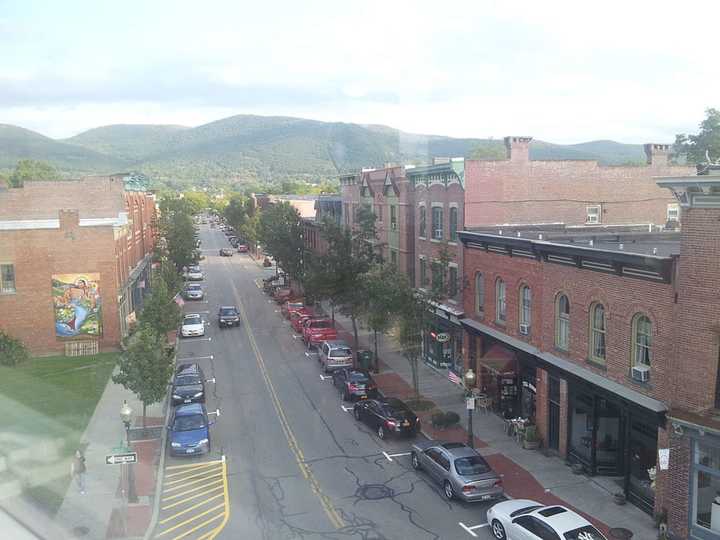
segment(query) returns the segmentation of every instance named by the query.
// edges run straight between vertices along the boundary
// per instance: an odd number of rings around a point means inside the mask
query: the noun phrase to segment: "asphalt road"
[[[279,307],[265,296],[255,281],[270,274],[246,255],[236,254],[231,258],[218,257],[218,248],[228,246],[223,232],[202,225],[200,236],[205,259],[201,264],[205,273],[206,302],[186,302],[184,312],[203,312],[209,323],[205,339],[193,338],[181,340],[178,358],[184,361],[195,359],[202,365],[208,378],[215,377],[215,384],[209,383],[208,411],[221,411],[211,429],[212,453],[202,458],[167,458],[166,475],[183,469],[169,469],[181,465],[225,460],[229,504],[198,517],[203,505],[193,503],[181,517],[171,519],[161,512],[168,528],[181,520],[184,524],[160,538],[244,539],[388,539],[491,538],[489,528],[485,526],[487,505],[445,501],[438,486],[410,467],[408,440],[381,441],[366,426],[356,423],[343,404],[330,379],[323,380],[314,356],[307,357],[301,340],[295,339],[288,322],[279,314]],[[240,307],[243,321],[240,328],[218,329],[217,306],[234,304]],[[209,491],[217,485],[208,485],[208,498],[220,492]],[[209,517],[215,521],[202,526]]]

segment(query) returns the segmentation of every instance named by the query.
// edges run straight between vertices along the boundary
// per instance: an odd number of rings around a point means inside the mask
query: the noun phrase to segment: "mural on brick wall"
[[[56,337],[102,336],[101,297],[99,291],[100,273],[89,273],[87,274],[58,274],[52,276],[52,290],[55,318]]]

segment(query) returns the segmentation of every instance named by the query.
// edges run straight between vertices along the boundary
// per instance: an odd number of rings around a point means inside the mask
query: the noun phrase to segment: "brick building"
[[[601,166],[596,161],[574,160],[529,160],[530,137],[506,137],[507,160],[467,160],[465,166],[466,187],[465,212],[466,227],[503,224],[532,224],[545,223],[626,225],[631,224],[652,224],[665,225],[669,220],[679,220],[679,210],[677,202],[668,191],[657,186],[653,177],[694,174],[695,168],[669,165],[668,160],[669,144],[646,144],[647,166]]]
[[[27,182],[23,187],[0,190],[0,328],[23,341],[34,354],[71,353],[117,349],[148,288],[150,260],[154,245],[155,198],[127,174],[65,181]]]
[[[470,282],[464,296],[467,362],[478,374],[478,386],[493,400],[494,408],[508,417],[533,417],[544,446],[607,483],[610,490],[625,492],[630,501],[650,513],[666,514],[670,530],[678,538],[720,538],[720,505],[713,502],[720,489],[720,435],[718,378],[720,303],[720,197],[720,176],[682,176],[656,180],[658,187],[671,193],[682,208],[683,225],[679,232],[658,229],[645,233],[613,227],[529,229],[459,233],[464,246],[464,272]]]

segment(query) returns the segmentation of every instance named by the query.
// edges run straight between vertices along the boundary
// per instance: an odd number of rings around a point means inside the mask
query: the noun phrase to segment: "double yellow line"
[[[237,300],[242,319],[252,348],[255,354],[259,368],[288,443],[289,448],[293,453],[299,468],[303,476],[310,484],[312,491],[318,498],[322,507],[333,526],[339,529],[345,526],[341,517],[332,504],[330,499],[323,492],[311,469],[307,465],[301,449],[293,432],[269,375],[261,353],[257,344],[243,303],[233,282],[231,282]]]

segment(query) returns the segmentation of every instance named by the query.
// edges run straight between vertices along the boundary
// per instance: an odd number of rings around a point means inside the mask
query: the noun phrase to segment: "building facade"
[[[102,176],[79,180],[25,183],[23,187],[0,190],[0,328],[23,341],[34,354],[77,354],[117,349],[141,306],[143,297],[149,289],[149,270],[155,242],[154,228],[156,211],[155,198],[128,175]]]

